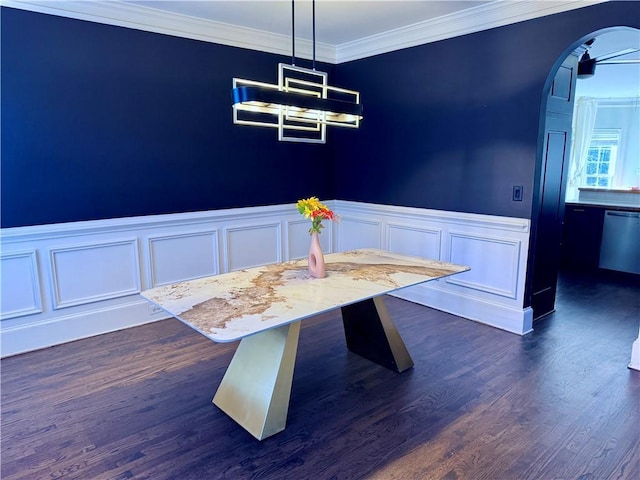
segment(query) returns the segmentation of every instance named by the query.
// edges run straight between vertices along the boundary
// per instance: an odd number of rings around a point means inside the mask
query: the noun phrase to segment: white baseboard
[[[640,371],[640,335],[634,342],[632,346],[632,351],[630,364],[628,365],[630,369],[632,369]]]
[[[456,292],[446,290],[438,287],[436,281],[436,285],[429,283],[401,290],[393,294],[397,297],[487,325],[520,335],[526,334],[532,331],[532,323],[533,313],[531,307],[518,309],[480,299],[462,295]]]
[[[3,329],[0,338],[0,349],[2,357],[18,354],[49,347],[76,340],[145,324],[168,318],[167,312],[159,311],[151,315],[149,307],[149,303],[140,297],[133,297],[127,302],[108,307],[97,308],[80,313],[74,313],[53,318]]]

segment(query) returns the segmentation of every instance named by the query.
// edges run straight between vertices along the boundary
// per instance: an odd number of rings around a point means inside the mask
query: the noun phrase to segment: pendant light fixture
[[[313,41],[312,69],[295,66],[295,1],[292,0],[292,65],[278,63],[278,84],[273,84],[237,78],[233,79],[232,99],[233,103],[233,124],[278,128],[278,141],[317,143],[326,143],[326,126],[358,128],[363,116],[359,92],[331,86],[327,82],[327,73],[316,71],[315,66],[315,0],[312,1]]]

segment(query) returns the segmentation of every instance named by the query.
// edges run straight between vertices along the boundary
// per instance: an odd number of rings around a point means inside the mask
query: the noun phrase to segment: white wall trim
[[[140,292],[140,282],[137,240],[133,238],[113,241],[60,247],[49,249],[50,265],[50,283],[53,294],[53,309],[64,308],[128,296]],[[114,273],[107,267],[103,273],[97,270],[105,266],[82,258],[66,260],[64,269],[61,257],[80,256],[88,253],[103,256],[107,249],[114,249],[118,247],[129,247],[124,249],[124,257],[108,258],[107,262],[111,264],[115,263],[122,269],[128,267],[128,271],[125,271],[124,281],[120,282],[121,288],[109,289],[102,285],[90,285],[95,293],[86,290],[87,278],[94,279],[94,275],[110,276]],[[74,296],[63,292],[67,289],[73,289],[79,287],[86,292]]]
[[[16,264],[17,272],[11,272],[14,281],[18,281],[21,293],[18,303],[22,304],[17,306],[11,304],[16,303],[16,299],[13,294],[11,299],[2,289],[2,297],[0,301],[3,313],[2,319],[9,319],[29,315],[37,314],[43,312],[42,303],[42,296],[39,279],[40,275],[37,258],[37,252],[33,250],[22,252],[18,251],[10,254],[3,253],[0,258],[0,273],[10,268],[10,263]],[[5,307],[9,302],[10,308]]]
[[[459,212],[411,207],[398,206],[337,200],[333,202],[337,210],[363,214],[368,216],[375,212],[390,217],[390,222],[395,217],[401,219],[404,225],[411,225],[420,220],[438,222],[445,222],[452,225],[465,225],[477,227],[490,227],[495,230],[529,233],[529,220],[525,219]]]
[[[468,296],[443,288],[439,282],[432,282],[402,290],[392,295],[400,298],[437,309],[458,316],[519,335],[523,335],[532,331],[533,313],[532,308],[516,308],[506,305]]]
[[[152,287],[225,272],[229,269],[247,266],[230,263],[228,254],[234,247],[238,251],[237,262],[244,258],[242,249],[260,252],[263,263],[291,259],[285,244],[297,244],[298,258],[308,253],[308,221],[303,220],[293,204],[282,205],[99,220],[2,229],[0,233],[2,277],[0,288],[3,300],[0,306],[0,355],[6,356],[166,318],[166,314],[151,307],[138,293]],[[333,250],[331,225],[327,225],[328,234],[321,236],[327,251]]]
[[[631,359],[628,368],[640,371],[640,332],[638,338],[633,342],[632,347]]]
[[[522,242],[518,240],[508,240],[490,235],[479,235],[467,234],[459,231],[451,230],[449,233],[449,255],[447,261],[457,263],[453,250],[453,242],[457,239],[463,239],[480,242],[484,242],[488,245],[504,245],[510,247],[511,256],[506,259],[510,269],[506,271],[502,270],[501,274],[509,274],[508,288],[499,288],[480,282],[463,280],[456,277],[447,278],[447,283],[461,286],[513,299],[517,299],[517,282],[515,281],[518,276],[519,257],[522,251]]]
[[[259,266],[264,264],[282,262],[282,228],[280,222],[272,222],[270,223],[254,223],[247,225],[223,228],[223,235],[224,241],[223,252],[224,272],[228,272],[244,268],[249,268]],[[268,240],[271,235],[275,244],[275,249],[269,251],[265,249],[266,245],[262,240]],[[239,246],[240,251],[239,255],[234,253],[235,244],[240,244],[243,238],[242,246]],[[237,257],[238,263],[233,264],[233,257]],[[252,257],[246,260],[241,257]],[[264,236],[260,237],[261,232]]]
[[[228,265],[218,239],[219,232],[258,229],[266,225],[277,231],[280,236],[270,256],[284,260],[303,258],[308,250],[308,221],[302,220],[293,204],[116,219],[0,229],[1,251],[0,357],[12,355],[168,318],[166,313],[153,308],[132,289],[121,288],[122,297],[112,295],[104,299],[88,297],[76,302],[65,302],[53,285],[51,273],[56,253],[119,243],[141,249],[132,256],[139,262],[140,289],[151,288],[154,283],[151,263],[157,261],[150,246],[155,240],[176,239],[169,252],[178,254],[160,260],[167,263],[188,259],[191,252],[199,261],[202,250],[189,250],[189,239],[210,237],[212,246],[218,249],[211,256],[212,268],[219,274],[219,264]],[[351,242],[397,250],[425,249],[441,260],[450,259],[450,236],[488,239],[518,251],[518,255],[497,249],[493,254],[512,268],[509,277],[497,277],[501,281],[511,282],[509,289],[493,289],[491,276],[486,282],[466,281],[461,275],[419,285],[396,292],[396,296],[520,335],[532,331],[532,309],[522,307],[529,235],[529,220],[414,208],[328,200],[327,205],[350,223],[352,239],[344,239],[344,224],[327,224],[321,240],[325,252],[337,251],[335,246]],[[197,267],[190,276],[181,268],[169,269],[164,272],[175,282],[200,277],[202,273]],[[630,368],[640,370],[640,335],[632,345]],[[78,265],[78,274],[92,265]],[[470,274],[479,270],[472,264]]]
[[[165,312],[155,310],[153,315],[147,301],[138,296],[115,305],[99,306],[89,311],[75,312],[70,312],[54,318],[44,318],[27,323],[17,324],[2,328],[0,336],[1,343],[0,355],[3,357],[45,348],[80,339],[133,327],[156,321],[167,317]]]
[[[92,221],[2,229],[2,262],[18,257],[20,264],[9,264],[0,283],[3,298],[20,298],[20,307],[2,311],[0,326],[1,355],[6,356],[166,318],[139,296],[137,292],[156,286],[257,265],[301,258],[307,255],[309,243],[309,222],[301,217],[294,204]],[[530,220],[425,209],[341,201],[325,202],[342,217],[340,223],[326,223],[321,240],[324,252],[374,247],[461,263],[459,258],[469,262],[472,271],[398,292],[398,296],[519,334],[531,330],[531,313],[522,307]]]
[[[340,224],[338,228],[337,247],[337,251],[342,251],[368,247],[377,248],[382,248],[383,240],[383,235],[382,228],[383,224],[381,220],[374,218],[364,218],[352,215],[344,214],[340,214]],[[354,234],[350,235],[347,229],[352,227],[356,229],[371,228],[377,232],[377,237],[370,243],[360,245],[351,243],[354,239]],[[355,240],[358,241],[358,236]]]
[[[96,220],[18,227],[2,229],[2,240],[11,243],[17,241],[37,240],[45,237],[51,239],[59,239],[67,237],[77,238],[84,235],[91,235],[144,229],[171,228],[178,224],[182,226],[192,226],[198,230],[204,224],[212,225],[212,221],[220,222],[233,221],[239,218],[250,219],[258,219],[270,215],[287,214],[292,207],[287,205],[248,207],[207,211],[117,218],[112,219]]]
[[[94,0],[90,1],[68,0],[49,1],[45,0],[2,0],[3,6],[158,33],[283,55],[291,55],[291,36],[272,33],[164,11],[141,5],[136,5],[114,0]],[[337,64],[480,31],[601,3],[607,0],[561,0],[557,1],[495,1],[462,11],[410,25],[338,45],[329,45],[316,42],[316,58],[320,61]],[[312,42],[304,39],[296,39],[296,56],[308,59],[312,57]]]
[[[434,248],[432,251],[423,253],[425,257],[434,258],[443,258],[442,247],[442,228],[417,226],[409,223],[394,221],[392,220],[386,223],[386,236],[391,242],[391,238],[394,232],[402,234],[403,233],[411,232],[419,234],[425,234],[428,236],[432,236],[434,241]]]
[[[149,259],[146,271],[147,277],[147,283],[151,288],[181,281],[208,276],[215,275],[220,273],[218,249],[218,229],[206,229],[202,230],[188,231],[178,234],[157,234],[146,236],[146,254]],[[170,280],[161,279],[161,262],[176,261],[175,258],[167,259],[162,257],[158,251],[158,247],[165,243],[172,242],[174,245],[174,249],[183,254],[187,253],[188,257],[192,257],[193,252],[183,252],[192,246],[187,242],[198,239],[203,239],[210,243],[210,251],[198,251],[200,258],[197,263],[202,263],[210,260],[210,269],[205,268],[198,274],[193,274],[189,275],[182,272],[177,274],[173,274]]]
[[[532,330],[532,313],[530,308],[523,308],[530,224],[528,219],[484,215],[406,207],[343,201],[336,201],[334,206],[343,219],[338,226],[338,246],[365,247],[380,244],[381,248],[412,255],[430,256],[439,260],[467,264],[472,268],[469,272],[402,290],[396,296],[521,335]],[[346,238],[344,223],[349,224],[349,234],[357,238]],[[422,235],[417,243],[414,238],[421,233],[430,233],[431,237]],[[435,240],[439,243],[425,247],[425,242]],[[376,225],[377,229],[361,227],[358,231],[358,225],[367,226]],[[454,249],[454,242],[460,243]]]

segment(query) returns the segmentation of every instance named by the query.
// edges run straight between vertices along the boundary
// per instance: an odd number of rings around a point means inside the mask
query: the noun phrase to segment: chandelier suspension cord
[[[295,0],[292,0],[291,5],[292,3],[292,65],[296,66],[295,65],[295,4]]]
[[[316,47],[315,34],[315,0],[312,0],[312,32],[313,40],[312,38],[313,50],[312,69],[315,70]]]

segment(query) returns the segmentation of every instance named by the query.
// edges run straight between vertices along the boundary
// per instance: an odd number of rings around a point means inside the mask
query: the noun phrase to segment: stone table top
[[[376,249],[364,249],[325,255],[326,277],[321,279],[312,278],[307,271],[307,259],[263,266],[157,287],[141,292],[142,296],[212,340],[218,342],[231,342],[259,332],[280,326],[346,305],[371,298],[403,288],[469,270],[466,266],[398,254]]]

